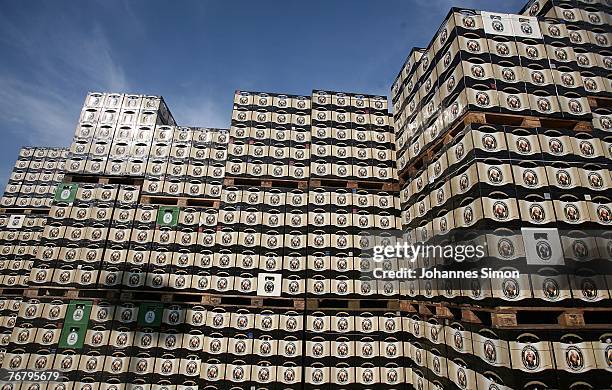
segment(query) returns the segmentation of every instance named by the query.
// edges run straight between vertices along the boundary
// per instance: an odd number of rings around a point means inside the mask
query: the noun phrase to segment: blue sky
[[[481,0],[380,0],[224,1],[94,0],[82,1],[0,0],[0,133],[4,137],[0,147],[0,187],[5,183],[21,145],[67,146],[70,142],[84,97],[88,91],[130,92],[163,95],[179,125],[227,127],[230,119],[233,94],[236,89],[302,94],[309,94],[313,88],[388,95],[390,86],[411,48],[427,45],[451,6],[517,13],[526,0],[507,0],[500,2]]]

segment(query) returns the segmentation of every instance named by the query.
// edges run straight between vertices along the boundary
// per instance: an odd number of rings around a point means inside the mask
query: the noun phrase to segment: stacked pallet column
[[[598,389],[609,383],[609,363],[604,363],[610,346],[609,321],[611,290],[609,236],[611,202],[609,192],[612,157],[608,121],[611,92],[608,44],[610,26],[593,22],[602,18],[610,21],[610,7],[572,2],[546,2],[546,16],[565,17],[556,19],[527,16],[452,9],[427,49],[413,49],[393,87],[399,176],[401,184],[402,226],[413,243],[447,245],[481,244],[485,253],[466,262],[436,254],[419,260],[414,268],[479,273],[484,267],[509,273],[472,278],[422,278],[403,282],[406,299],[401,304],[412,339],[404,348],[414,363],[417,382],[429,386],[471,388],[570,388],[584,382]]]

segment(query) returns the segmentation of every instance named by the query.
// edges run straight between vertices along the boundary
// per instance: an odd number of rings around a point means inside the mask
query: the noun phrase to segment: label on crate
[[[66,322],[63,327],[62,331],[58,345],[59,348],[64,348],[79,349],[83,347],[87,326],[71,323]]]
[[[74,183],[62,183],[58,185],[56,190],[54,200],[62,202],[72,202],[75,200],[78,187],[78,185]]]
[[[155,303],[144,303],[139,306],[138,315],[138,325],[145,326],[149,326],[158,327],[161,323],[162,316],[163,312],[163,305]]]
[[[527,264],[530,265],[564,265],[564,258],[559,234],[557,228],[521,228],[522,237],[524,242]]]
[[[282,280],[282,274],[266,273],[258,273],[257,296],[268,296],[277,297],[281,296]]]
[[[482,11],[481,14],[485,32],[488,35],[514,36],[514,32],[512,26],[512,22],[510,14],[494,13]]]
[[[178,222],[179,211],[179,207],[169,206],[164,206],[159,208],[157,215],[157,224],[160,226],[176,226]]]
[[[18,229],[22,227],[25,220],[25,215],[11,215],[8,222],[7,228],[12,229]]]
[[[88,301],[71,301],[68,306],[66,311],[65,324],[78,325],[82,324],[87,325],[89,321],[89,317],[92,309],[92,303]]]
[[[530,17],[522,15],[510,15],[512,22],[512,29],[515,36],[524,37],[524,38],[543,39],[542,34],[540,30],[538,21],[536,17]]]

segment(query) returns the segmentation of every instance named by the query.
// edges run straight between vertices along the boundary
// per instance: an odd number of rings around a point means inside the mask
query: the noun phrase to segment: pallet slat
[[[340,310],[363,311],[396,311],[400,309],[400,303],[399,299],[359,299],[325,298],[306,298],[306,308],[309,310]]]
[[[309,183],[310,188],[325,187],[356,189],[361,189],[376,190],[390,192],[399,191],[399,183],[394,181],[378,181],[356,180],[325,179],[311,179]]]

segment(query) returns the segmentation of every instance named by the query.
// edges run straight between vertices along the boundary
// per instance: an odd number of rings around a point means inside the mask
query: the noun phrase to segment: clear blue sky
[[[85,94],[89,91],[131,92],[163,95],[179,124],[218,127],[229,126],[233,92],[237,89],[303,94],[317,88],[387,95],[390,87],[411,47],[427,45],[451,6],[517,13],[526,0],[508,0],[495,2],[484,0],[392,0],[212,1],[185,0],[177,1],[142,0],[34,1],[0,0],[0,132],[4,140],[0,144],[0,184],[3,188],[20,146],[25,145],[67,146],[70,142]]]

